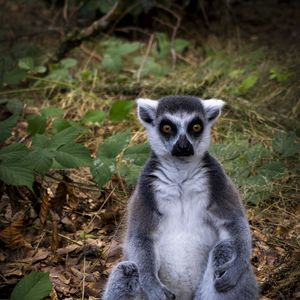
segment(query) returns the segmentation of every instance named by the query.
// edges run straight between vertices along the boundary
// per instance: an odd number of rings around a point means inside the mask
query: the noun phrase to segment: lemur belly
[[[176,295],[177,299],[186,300],[190,300],[198,287],[205,270],[210,250],[217,240],[217,234],[214,229],[208,221],[207,216],[208,195],[207,186],[201,176],[199,178],[195,177],[189,182],[187,181],[181,185],[169,183],[169,184],[158,182],[155,186],[158,209],[163,216],[154,237],[156,254],[158,259],[160,280]]]

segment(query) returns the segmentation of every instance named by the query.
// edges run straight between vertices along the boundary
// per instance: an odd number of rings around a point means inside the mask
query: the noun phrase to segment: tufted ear
[[[223,100],[217,99],[209,99],[207,100],[201,100],[202,103],[205,111],[206,115],[208,121],[211,125],[215,123],[221,114],[221,110],[225,103]]]
[[[137,113],[139,118],[141,122],[145,127],[149,127],[151,124],[153,127],[154,123],[153,122],[156,116],[156,112],[158,104],[158,101],[147,99],[140,98],[136,100],[137,104]]]

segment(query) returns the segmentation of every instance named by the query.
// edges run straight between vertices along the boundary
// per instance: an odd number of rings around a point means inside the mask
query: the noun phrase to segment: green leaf
[[[57,149],[57,148],[61,146],[72,142],[81,134],[82,134],[83,130],[82,128],[69,127],[61,131],[54,135],[50,142],[49,147]]]
[[[33,169],[36,173],[43,175],[47,173],[52,166],[53,162],[54,153],[51,150],[44,148],[45,149],[39,148],[30,152],[26,158],[27,161],[30,162]]]
[[[37,115],[32,115],[27,118],[28,124],[28,129],[27,127],[28,132],[34,135],[39,133],[40,134],[44,133],[47,125],[47,120],[45,116]]]
[[[49,279],[49,273],[41,272],[32,272],[20,280],[12,292],[10,300],[39,300],[43,299],[49,295],[52,289],[52,285]]]
[[[170,69],[171,68],[167,65],[160,63],[156,62],[154,58],[152,57],[148,57],[144,63],[141,73],[142,76],[152,75],[153,76],[163,76],[169,73]],[[134,58],[134,63],[139,66],[141,65],[144,59],[144,57],[141,57],[139,56]]]
[[[280,154],[284,157],[289,157],[294,155],[300,152],[300,144],[295,143],[296,138],[296,134],[293,132],[289,132],[287,133],[279,133],[275,134],[275,135],[272,142],[272,147],[274,151]]]
[[[284,82],[289,80],[290,74],[287,70],[283,70],[277,67],[273,67],[270,71],[269,79],[273,79],[279,82]]]
[[[34,73],[42,74],[46,72],[47,70],[48,69],[44,66],[37,66],[33,68],[32,71]]]
[[[36,134],[32,139],[32,144],[33,148],[45,148],[49,146],[50,139],[47,136],[39,134]]]
[[[118,169],[120,173],[120,174],[125,180],[128,185],[135,185],[139,177],[142,167],[139,165],[132,164],[130,165],[124,164],[120,164],[119,166],[118,164]]]
[[[95,123],[102,123],[105,118],[106,114],[106,113],[100,110],[96,110],[92,109],[94,110],[89,110],[87,111],[82,119],[82,122],[85,123],[90,123],[88,122]]]
[[[58,148],[55,153],[55,158],[57,162],[61,165],[66,168],[77,168],[83,166],[90,166],[91,162],[91,157],[89,152],[87,148],[86,149],[83,145],[77,144],[67,144],[63,146]]]
[[[139,166],[143,166],[149,157],[150,151],[151,150],[149,144],[145,143],[147,144],[140,144],[132,146],[126,149],[124,152],[123,158],[128,162]]]
[[[23,103],[21,103],[21,101],[15,98],[12,98],[7,101],[6,107],[8,110],[10,112],[17,115],[20,115],[23,109]]]
[[[67,128],[72,127],[72,123],[66,120],[62,119],[57,119],[52,122],[52,127],[54,128],[54,132],[57,133]]]
[[[156,37],[158,41],[158,49],[156,55],[161,58],[164,58],[171,54],[171,49],[170,40],[166,33],[158,33],[157,32]]]
[[[284,165],[282,162],[278,161],[273,161],[269,163],[262,166],[257,169],[257,175],[262,176],[270,180],[276,179],[284,176],[285,170],[286,170]]]
[[[104,142],[100,145],[96,155],[97,157],[114,158],[127,146],[130,140],[130,131],[128,130],[123,132],[122,132],[112,136],[104,140]]]
[[[60,63],[63,67],[68,69],[76,66],[77,64],[77,60],[72,58],[66,58],[62,60],[61,59]]]
[[[101,62],[101,64],[103,67],[105,69],[112,72],[117,72],[121,70],[122,68],[122,58],[119,56],[113,55],[115,56],[113,56],[109,54],[104,54],[103,58]]]
[[[19,118],[19,116],[17,115],[12,115],[12,116],[5,120],[0,122],[0,142],[1,142],[8,138],[11,134],[12,129],[13,129],[17,122]]]
[[[3,80],[4,83],[10,85],[17,85],[21,83],[26,77],[27,75],[27,71],[17,67],[12,70],[7,72],[5,72]]]
[[[21,160],[23,158],[29,153],[29,149],[23,144],[19,143],[14,143],[0,149],[0,160],[8,162],[11,161]]]
[[[127,118],[134,104],[133,102],[127,101],[117,101],[115,102],[114,102],[110,110],[109,115],[110,120],[114,122],[118,122]]]
[[[112,175],[115,171],[116,166],[115,165],[115,159],[113,159],[102,157],[96,157],[93,161],[91,168],[90,168],[93,179],[100,188],[101,188],[108,182]]]
[[[270,155],[270,151],[260,144],[255,144],[257,145],[248,145],[248,146],[244,153],[249,162],[252,162],[252,164],[256,164],[255,163],[260,161],[261,159]]]
[[[247,91],[255,85],[258,80],[258,76],[256,75],[251,75],[249,76],[243,80],[239,87],[237,88],[237,92],[240,94],[246,93]]]
[[[52,107],[46,107],[41,109],[41,114],[47,118],[49,117],[53,117],[60,116],[64,115],[64,110],[60,108]]]
[[[137,50],[141,47],[141,44],[137,42],[124,42],[122,41],[120,45],[114,50],[117,51],[119,55],[124,56],[136,51]]]
[[[30,70],[33,69],[34,65],[34,62],[32,57],[24,57],[20,59],[19,58],[18,64],[19,68],[26,70]]]
[[[26,186],[30,189],[32,189],[32,185],[34,181],[34,177],[33,173],[32,166],[29,165],[28,162],[21,160],[10,161],[12,160],[8,161],[2,161],[0,164],[0,180],[1,180],[7,184],[12,185],[18,186],[22,186],[22,185]]]
[[[176,52],[181,53],[190,45],[190,42],[189,41],[184,39],[179,38],[175,40],[175,45],[174,45]]]

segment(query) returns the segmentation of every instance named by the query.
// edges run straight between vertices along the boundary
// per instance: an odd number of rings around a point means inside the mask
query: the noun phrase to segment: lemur
[[[257,285],[249,259],[251,252],[251,237],[249,227],[239,195],[220,163],[208,153],[212,125],[216,122],[220,115],[224,102],[216,99],[204,100],[190,96],[168,96],[157,101],[146,99],[137,99],[138,116],[147,131],[152,153],[140,175],[138,183],[129,203],[127,229],[124,245],[124,260],[114,267],[109,277],[103,297],[104,300],[131,300],[135,299],[162,300],[167,299],[192,300],[253,300],[258,299]]]

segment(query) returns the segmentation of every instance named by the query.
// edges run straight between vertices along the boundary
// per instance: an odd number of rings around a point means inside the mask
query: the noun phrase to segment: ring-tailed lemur
[[[161,300],[166,299],[193,300],[254,300],[258,298],[257,286],[249,259],[251,251],[251,239],[249,227],[238,193],[220,165],[208,152],[211,128],[218,118],[225,102],[216,99],[204,100],[188,96],[169,96],[157,101],[146,99],[138,99],[138,117],[147,130],[152,153],[141,174],[135,191],[130,201],[127,233],[124,245],[124,261],[118,264],[111,272],[104,294],[104,300],[121,300],[138,299]]]

